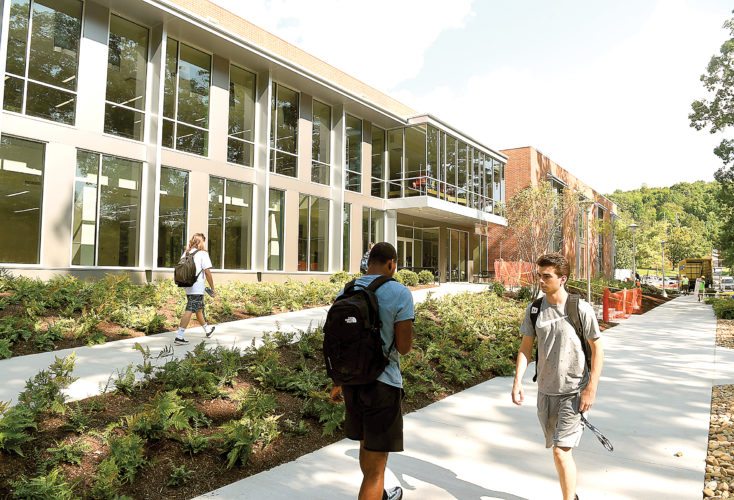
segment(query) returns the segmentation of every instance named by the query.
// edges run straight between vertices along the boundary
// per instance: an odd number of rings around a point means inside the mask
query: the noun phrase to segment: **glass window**
[[[280,190],[270,189],[269,194],[268,231],[268,270],[283,270],[284,241],[284,228],[285,192]]]
[[[222,268],[223,261],[222,256],[223,251],[222,244],[224,213],[224,188],[225,180],[217,177],[210,177],[208,203],[208,252],[214,268]]]
[[[363,207],[362,226],[363,244],[362,251],[366,252],[370,242],[375,243],[384,241],[384,211],[368,207]]]
[[[349,272],[350,268],[350,228],[351,208],[351,204],[345,202],[343,212],[343,270]]]
[[[230,69],[229,100],[228,160],[230,162],[250,167],[254,166],[254,138],[255,116],[255,88],[256,78],[254,74],[232,65]]]
[[[448,201],[456,202],[457,186],[456,182],[457,161],[456,152],[457,140],[453,137],[445,133],[443,139],[445,155],[446,189],[444,198]]]
[[[180,43],[168,37],[167,44],[164,89],[164,116],[162,144],[167,147],[174,147],[179,150],[203,156],[208,155],[208,134],[209,100],[211,77],[211,56],[190,46]]]
[[[298,131],[299,109],[299,93],[273,82],[272,87],[270,144],[271,150],[270,171],[276,173],[293,177],[297,177]]]
[[[148,29],[115,15],[111,15],[109,32],[106,99],[104,132],[137,140],[143,140],[148,42]]]
[[[12,0],[10,8],[9,31],[4,94],[4,109],[67,124],[75,123],[75,114],[79,42],[81,31],[82,2],[78,0]]]
[[[456,170],[457,174],[457,202],[462,205],[467,205],[467,172],[468,168],[467,155],[467,145],[461,141],[457,141],[458,146],[457,153],[457,166]]]
[[[252,227],[252,185],[215,177],[210,177],[208,230],[209,234],[209,252],[213,267],[228,269],[249,269],[251,265]]]
[[[38,264],[40,260],[40,238],[43,186],[44,160],[44,144],[11,137],[3,136],[0,140],[0,214],[5,232],[12,237],[12,244],[0,244],[0,263],[10,263]]]
[[[441,167],[439,161],[439,155],[440,133],[438,129],[429,125],[427,129],[427,151],[426,174],[427,180],[425,193],[434,197],[438,197],[438,185],[443,177],[441,174]]]
[[[426,131],[426,126],[422,125],[421,126],[407,127],[405,130],[405,166],[404,197],[413,196],[425,194],[426,174],[426,148],[427,144]]]
[[[384,198],[386,193],[385,184],[385,130],[373,125],[371,130],[372,138],[371,173],[372,178],[371,191],[372,196]]]
[[[389,171],[388,194],[388,198],[398,198],[402,196],[402,182],[403,140],[403,129],[397,129],[388,131],[388,165]]]
[[[328,238],[329,216],[329,200],[307,195],[300,195],[299,202],[299,226],[298,249],[298,271],[326,271],[328,267]]]
[[[79,150],[77,156],[77,164],[75,186],[72,243],[72,264],[88,266],[109,266],[134,267],[138,264],[139,241],[139,225],[140,187],[142,171],[142,163],[130,160]]]
[[[362,144],[362,121],[359,119],[350,115],[346,115],[346,132],[345,143],[346,147],[345,180],[345,188],[350,191],[361,192],[361,165],[362,153],[361,148]]]
[[[485,204],[484,210],[491,213],[493,209],[493,190],[492,186],[493,178],[493,161],[491,157],[485,155],[483,161],[484,188]]]
[[[187,229],[187,207],[189,172],[166,167],[162,167],[159,194],[158,240],[157,267],[173,267],[178,261],[186,245]]]
[[[493,162],[493,187],[492,189],[495,201],[501,202],[502,198],[501,197],[501,163],[495,159]]]
[[[331,120],[331,108],[321,102],[313,100],[312,137],[312,170],[311,179],[313,182],[330,185],[330,150]]]

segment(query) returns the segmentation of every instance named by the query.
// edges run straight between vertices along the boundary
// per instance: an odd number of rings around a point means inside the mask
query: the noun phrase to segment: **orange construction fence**
[[[495,280],[500,282],[505,286],[523,286],[533,283],[533,274],[535,267],[533,263],[521,261],[506,261],[499,259],[494,261]]]
[[[617,292],[612,292],[606,287],[603,294],[603,320],[607,322],[612,319],[628,318],[630,314],[640,314],[642,310],[642,288],[624,289]]]

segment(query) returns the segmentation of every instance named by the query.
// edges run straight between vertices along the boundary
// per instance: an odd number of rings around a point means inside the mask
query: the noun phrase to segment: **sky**
[[[723,137],[692,129],[688,118],[692,102],[706,95],[699,79],[709,61],[730,34],[721,25],[733,14],[730,0],[450,0],[370,0],[212,0],[218,4],[415,109],[419,113],[430,113],[495,150],[532,145],[600,193],[702,180],[710,181],[721,162],[712,152]]]

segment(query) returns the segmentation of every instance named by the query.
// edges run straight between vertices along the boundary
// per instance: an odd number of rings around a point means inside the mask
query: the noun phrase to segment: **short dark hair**
[[[536,263],[539,267],[553,266],[556,274],[560,277],[565,276],[570,278],[570,265],[567,259],[561,253],[548,253],[539,257]]]
[[[387,242],[377,242],[370,251],[368,261],[368,265],[375,263],[384,264],[391,260],[397,260],[397,253],[394,246]]]

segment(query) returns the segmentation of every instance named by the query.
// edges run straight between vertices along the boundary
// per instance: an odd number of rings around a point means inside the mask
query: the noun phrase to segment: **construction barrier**
[[[516,286],[523,286],[533,284],[533,274],[535,270],[535,266],[533,263],[521,261],[506,261],[499,259],[494,261],[495,280],[501,282],[505,287]]]
[[[615,292],[611,292],[609,288],[605,288],[603,294],[603,321],[607,322],[611,319],[626,319],[632,314],[640,314],[642,311],[642,292],[641,288],[625,289]]]

